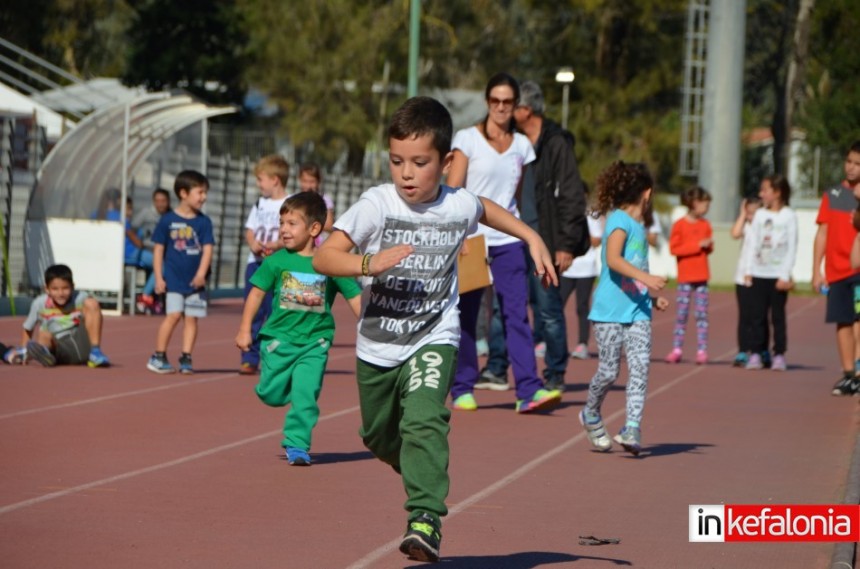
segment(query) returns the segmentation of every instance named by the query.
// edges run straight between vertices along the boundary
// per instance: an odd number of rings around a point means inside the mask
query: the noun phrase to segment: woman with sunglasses
[[[488,111],[483,121],[474,126],[460,130],[455,134],[452,145],[454,157],[447,179],[448,186],[462,187],[475,194],[492,200],[519,218],[516,196],[521,182],[524,165],[536,159],[529,139],[516,132],[513,111],[519,100],[519,85],[513,77],[505,73],[498,73],[489,80],[485,92]],[[506,345],[515,380],[517,413],[527,413],[552,408],[561,401],[561,391],[547,390],[538,376],[532,334],[527,313],[528,291],[524,242],[480,224],[478,233],[484,235],[488,246],[495,291],[498,299],[506,336]],[[477,410],[473,392],[479,372],[475,339],[478,314],[484,289],[461,294],[459,301],[461,332],[458,366],[452,390],[453,407],[460,410]]]

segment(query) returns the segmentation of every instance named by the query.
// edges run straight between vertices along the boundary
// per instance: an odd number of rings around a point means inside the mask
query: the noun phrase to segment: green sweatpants
[[[260,344],[261,365],[260,378],[255,394],[266,404],[275,408],[292,404],[285,416],[282,446],[299,448],[306,451],[310,451],[312,430],[318,422],[320,412],[317,402],[321,389],[330,346],[330,342],[324,339],[305,345],[299,345],[265,337]]]
[[[368,449],[379,459],[389,464],[401,474],[407,497],[405,504],[410,520],[425,511],[438,519],[448,513],[445,502],[449,489],[448,463],[450,457],[448,440],[450,411],[445,404],[456,367],[458,349],[449,345],[429,345],[418,350],[410,359],[399,366],[391,368],[377,366],[361,360],[357,361],[357,376],[362,422],[359,433]]]

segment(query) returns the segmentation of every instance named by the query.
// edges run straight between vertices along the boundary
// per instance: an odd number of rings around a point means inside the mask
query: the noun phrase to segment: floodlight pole
[[[130,133],[131,102],[127,102],[124,106],[123,137],[122,154],[121,185],[121,200],[119,206],[123,240],[119,243],[120,251],[124,251],[126,219],[126,202],[128,194],[129,141]],[[120,264],[120,284],[118,296],[117,309],[121,315],[123,311],[123,304],[125,285],[125,275],[124,264]],[[131,298],[130,302],[129,313],[134,314],[135,299]]]
[[[556,81],[563,84],[562,114],[562,127],[566,129],[568,125],[569,89],[570,84],[574,81],[575,77],[573,69],[570,67],[563,67],[558,70],[556,74]]]
[[[420,0],[410,0],[410,34],[408,68],[408,80],[407,97],[413,97],[417,95],[418,79],[418,59],[420,40],[420,15],[421,11]]]

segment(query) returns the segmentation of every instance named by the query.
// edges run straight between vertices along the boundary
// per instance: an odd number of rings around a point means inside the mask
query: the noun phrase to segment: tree
[[[240,11],[233,0],[188,0],[181,2],[170,0],[146,0],[137,4],[137,11],[128,34],[130,49],[127,66],[121,80],[128,85],[143,85],[152,91],[181,88],[209,102],[241,104],[246,90],[243,73],[247,62],[246,54],[247,30]]]
[[[857,31],[860,27],[860,14],[853,0],[818,0],[812,16],[810,57],[808,64],[808,78],[805,88],[807,99],[800,113],[799,122],[806,129],[808,144],[836,152],[840,161],[850,143],[860,138],[860,58],[857,53],[856,41]]]
[[[344,0],[330,0],[323,2],[282,2],[278,0],[245,0],[242,4],[250,28],[258,32],[251,35],[250,50],[254,58],[247,75],[249,81],[269,95],[283,110],[282,127],[296,146],[313,145],[314,152],[331,162],[346,151],[349,171],[360,171],[366,144],[374,138],[374,130],[379,118],[379,93],[375,92],[375,84],[381,80],[386,59],[391,61],[393,83],[405,78],[406,69],[396,63],[405,62],[408,45],[408,4],[377,1],[357,3]]]
[[[80,77],[114,76],[122,72],[125,64],[126,32],[134,12],[124,0],[11,0],[0,13],[0,36],[22,48]],[[51,77],[61,83],[65,82],[59,78]],[[29,78],[19,77],[30,84]],[[39,90],[46,87],[42,84],[38,84]],[[29,67],[29,62],[23,62]]]

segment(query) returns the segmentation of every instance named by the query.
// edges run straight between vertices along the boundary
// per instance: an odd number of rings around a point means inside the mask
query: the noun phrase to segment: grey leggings
[[[651,320],[641,320],[629,324],[593,322],[593,326],[598,348],[599,358],[598,368],[590,383],[586,405],[586,410],[592,413],[599,413],[603,401],[609,389],[619,376],[622,345],[628,362],[629,377],[626,388],[626,418],[628,423],[640,424],[642,416],[647,388],[651,350]]]

